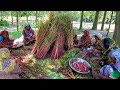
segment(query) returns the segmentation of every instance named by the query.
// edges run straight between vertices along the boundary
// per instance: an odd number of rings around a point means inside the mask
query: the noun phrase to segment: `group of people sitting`
[[[104,37],[100,33],[96,32],[94,36],[94,38],[92,38],[88,30],[84,30],[83,33],[83,34],[80,39],[78,39],[76,34],[74,37],[74,47],[80,48],[82,52],[87,52],[87,55],[91,57],[91,61],[93,61],[99,64],[100,66],[100,68],[97,68],[93,70],[92,71],[93,76],[97,78],[112,79],[116,79],[120,78],[120,50],[118,49],[114,40],[110,38]],[[9,78],[14,79],[14,78],[18,79],[21,72],[21,71],[17,63],[9,58],[10,54],[9,49],[14,47],[17,44],[14,44],[14,40],[13,40],[9,38],[9,34],[7,30],[2,30],[0,33],[0,78]],[[26,23],[22,32],[23,41],[24,45],[28,45],[30,43],[35,41],[35,36],[34,31],[31,27],[29,23]],[[97,69],[99,72],[99,74],[97,73],[96,72]]]
[[[120,78],[120,50],[117,46],[114,40],[110,38],[106,37],[103,37],[101,33],[97,32],[94,34],[94,38],[91,37],[89,31],[84,29],[83,34],[80,39],[77,39],[77,35],[74,36],[74,47],[80,48],[80,50],[84,52],[84,51],[87,52],[86,56],[90,56],[90,60],[94,62],[96,62],[96,64],[99,64],[100,68],[93,69],[92,72],[93,76],[96,78],[112,79],[116,79]],[[98,70],[99,74],[97,72]]]
[[[15,40],[10,39],[9,36],[9,32],[6,30],[1,30],[0,33],[0,48],[9,48],[7,49],[13,48],[19,46],[19,44],[18,46],[19,42],[15,43],[14,42]],[[30,43],[35,41],[35,36],[34,31],[31,27],[29,23],[25,23],[24,28],[22,32],[22,36],[23,38],[22,39],[23,45],[26,45]]]
[[[0,31],[0,79],[20,79],[21,70],[19,65],[16,61],[11,59],[10,56],[11,56],[10,52],[11,48],[17,48],[17,46],[20,46],[16,44],[20,44],[19,41],[16,43],[14,42],[17,40],[13,40],[9,38],[9,33],[7,30],[4,30]],[[27,45],[32,42],[35,42],[35,35],[34,31],[31,27],[29,23],[25,23],[24,28],[22,32],[22,39],[23,45]]]

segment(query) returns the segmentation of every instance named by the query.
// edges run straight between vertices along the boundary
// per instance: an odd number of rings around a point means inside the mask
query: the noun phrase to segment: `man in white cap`
[[[103,39],[103,35],[101,33],[97,32],[96,31],[95,36],[97,36],[101,41]]]

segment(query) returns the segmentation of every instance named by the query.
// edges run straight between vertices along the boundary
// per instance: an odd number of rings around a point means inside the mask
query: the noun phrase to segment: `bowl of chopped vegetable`
[[[69,66],[75,71],[79,73],[83,73],[84,74],[92,72],[91,71],[91,65],[85,60],[81,58],[71,58],[69,61]]]

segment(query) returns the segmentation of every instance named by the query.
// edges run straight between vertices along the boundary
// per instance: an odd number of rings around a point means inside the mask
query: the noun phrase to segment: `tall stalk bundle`
[[[49,35],[46,37],[45,38],[45,39],[41,46],[39,50],[36,54],[36,58],[41,59],[41,58],[45,58],[45,56],[49,50],[51,45],[53,44],[56,39],[57,34],[57,30],[55,29],[53,29],[49,31]]]
[[[64,40],[65,42],[65,37],[63,31],[60,29],[59,28],[57,38],[55,42],[55,44],[53,48],[51,54],[50,52],[50,57],[55,59],[58,58],[56,59],[60,58],[60,55],[61,57],[64,51],[64,42],[65,44]]]
[[[68,50],[72,48],[73,46],[73,34],[71,21],[71,16],[67,14],[61,13],[52,12],[48,12],[47,16],[42,19],[41,20],[41,24],[39,29],[37,33],[37,36],[35,45],[31,53],[37,58],[40,59],[44,59],[48,55],[52,58],[60,58],[63,54],[65,49],[66,50]],[[67,47],[67,49],[65,48]],[[66,44],[66,47],[65,46]]]
[[[73,48],[73,36],[74,34],[72,30],[72,25],[70,23],[70,25],[67,37],[67,42],[68,50]]]

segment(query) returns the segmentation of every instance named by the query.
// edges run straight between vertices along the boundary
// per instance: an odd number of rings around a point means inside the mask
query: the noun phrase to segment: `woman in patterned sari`
[[[90,34],[88,30],[84,30],[83,33],[83,34],[80,39],[78,43],[78,47],[81,49],[82,48],[86,48],[90,47],[91,43],[91,39]]]
[[[94,47],[94,49],[101,50],[102,50],[102,41],[103,37],[102,34],[98,33],[97,33],[93,36],[95,37],[95,41],[93,45]]]
[[[103,47],[101,55],[102,59],[101,57],[102,61],[102,64],[100,61],[100,64],[101,66],[107,64],[108,64],[109,57],[108,53],[113,49],[118,48],[114,40],[110,38],[104,38],[103,41]]]
[[[95,49],[95,50],[93,50],[93,53],[97,54],[94,57],[90,58],[90,61],[93,62],[94,64],[99,64],[100,66],[103,66],[108,64],[108,59],[109,59],[108,53],[110,52],[111,50],[116,47],[116,44],[113,39],[110,38],[105,38],[102,40],[102,47],[101,50],[97,50]],[[96,51],[95,50],[96,50]]]
[[[89,49],[88,47],[87,49],[83,51],[86,53],[87,53],[88,58],[96,57],[94,58],[99,57],[100,57],[101,51],[102,53],[102,47],[103,49],[102,44],[102,38],[103,38],[102,34],[101,34],[97,32],[96,32],[95,36],[94,34],[95,39],[92,43]]]
[[[95,40],[94,39],[93,43],[90,54],[89,53],[89,57],[99,57],[102,51],[103,46],[102,41],[103,37],[102,34],[101,34],[97,32],[96,33],[94,36]]]
[[[25,45],[31,43],[29,42],[34,42],[35,40],[35,36],[34,31],[31,27],[29,23],[25,23],[24,28],[22,33],[24,38],[23,42],[24,42]]]
[[[79,40],[77,39],[77,35],[75,34],[73,38],[73,43],[74,47],[77,47],[78,45]]]
[[[20,79],[19,75],[21,72],[21,70],[19,66],[15,61],[10,59],[9,57],[10,53],[8,49],[6,48],[1,48],[0,51],[0,79]]]
[[[0,33],[0,48],[6,48],[10,49],[13,45],[13,41],[15,40],[10,40],[8,31],[6,30],[2,30]]]
[[[119,79],[120,77],[120,50],[118,49],[113,49],[108,53],[109,59],[107,65],[102,66],[99,70],[98,68],[99,72],[99,74],[96,73],[95,70],[92,72],[94,77],[96,77],[104,79]]]

